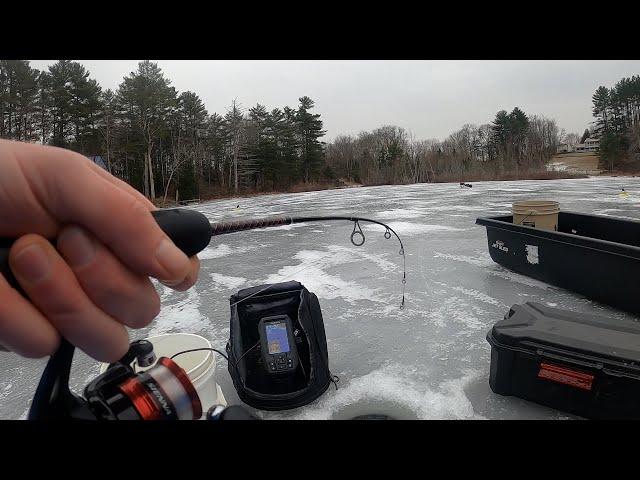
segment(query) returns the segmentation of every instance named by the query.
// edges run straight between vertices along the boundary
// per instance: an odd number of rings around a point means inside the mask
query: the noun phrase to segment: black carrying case
[[[501,321],[497,322],[487,336],[491,349],[490,386],[495,393],[515,396],[573,414],[592,419],[640,419],[640,324],[633,321],[611,319],[552,308],[536,303],[528,302],[522,305],[514,305]]]
[[[299,282],[291,281],[283,283],[257,286],[241,290],[230,297],[231,312],[230,323],[230,337],[226,347],[229,358],[228,367],[234,386],[241,400],[252,407],[263,410],[282,410],[300,407],[310,403],[324,393],[333,379],[329,369],[328,351],[321,309],[316,295],[310,292]],[[285,314],[291,318],[294,330],[298,329],[300,340],[296,343],[299,359],[298,367],[293,375],[282,378],[267,374],[262,361],[259,346],[249,351],[260,339],[258,327],[261,318]]]

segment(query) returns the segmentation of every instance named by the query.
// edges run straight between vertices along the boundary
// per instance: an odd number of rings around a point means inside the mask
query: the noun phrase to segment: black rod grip
[[[171,239],[177,247],[190,257],[197,254],[208,246],[211,238],[211,226],[207,217],[198,211],[185,209],[164,209],[151,212],[160,227]],[[8,261],[9,251],[16,239],[4,238],[0,237],[0,272],[14,289],[15,288],[22,293],[21,288],[10,270]]]
[[[288,225],[292,223],[291,217],[283,216],[272,216],[274,217],[254,218],[216,223],[211,223],[211,236],[233,233],[243,231],[270,227],[274,227]]]
[[[183,209],[177,208],[175,209],[166,209],[153,211],[152,214],[160,227],[181,251],[182,251],[189,257],[193,256],[205,249],[210,242],[212,234],[211,225],[207,217],[203,214],[195,210]]]

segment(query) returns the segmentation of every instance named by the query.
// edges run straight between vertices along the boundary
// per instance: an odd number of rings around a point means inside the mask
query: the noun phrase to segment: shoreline
[[[211,201],[218,200],[246,199],[268,195],[288,194],[323,191],[328,190],[342,190],[356,188],[378,186],[409,185],[414,185],[415,183],[386,183],[382,184],[352,184],[345,186],[335,186],[327,183],[323,188],[322,184],[310,184],[308,189],[299,186],[287,190],[258,192],[241,192],[237,194],[220,194],[179,202],[169,198],[165,205],[161,199],[156,199],[153,203],[160,208],[165,208],[199,204]],[[451,183],[457,184],[462,181],[466,183],[473,182],[492,182],[528,180],[582,179],[591,177],[589,175],[566,172],[546,171],[539,171],[516,175],[512,174],[500,175],[488,179],[486,174],[470,175],[461,180],[446,178],[440,178],[432,182],[420,182],[428,184]],[[595,176],[612,177],[627,177],[631,178],[640,176],[640,172],[617,172],[602,172]]]

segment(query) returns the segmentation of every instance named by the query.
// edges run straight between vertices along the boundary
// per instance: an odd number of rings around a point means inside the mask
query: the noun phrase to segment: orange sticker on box
[[[592,384],[594,379],[594,375],[576,371],[555,365],[545,363],[541,363],[539,372],[538,373],[538,378],[542,378],[556,382],[568,385],[585,390],[590,391],[592,388]]]

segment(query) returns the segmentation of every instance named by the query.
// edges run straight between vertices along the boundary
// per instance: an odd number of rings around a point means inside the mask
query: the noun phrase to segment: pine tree
[[[100,103],[102,106],[102,110],[99,114],[97,120],[97,128],[102,138],[103,151],[106,155],[106,162],[107,168],[110,173],[114,173],[114,169],[112,163],[112,156],[116,139],[117,117],[117,109],[115,92],[109,89],[101,93]],[[119,172],[121,176],[124,172]]]
[[[610,92],[606,87],[600,86],[596,91],[592,97],[593,107],[593,114],[596,119],[596,129],[599,135],[601,135],[609,131],[610,126],[609,123],[610,97]]]
[[[224,176],[225,153],[225,133],[224,118],[214,112],[207,120],[205,128],[204,140],[206,152],[206,175],[208,184],[212,185],[212,180],[224,188],[225,174]]]
[[[160,136],[161,132],[166,126],[166,121],[170,111],[175,107],[177,93],[156,63],[148,61],[138,63],[138,70],[125,77],[118,89],[118,96],[122,114],[128,118],[130,124],[142,138],[144,147],[143,158],[143,182],[144,194],[151,199],[155,199],[155,181],[152,157],[153,150]]]
[[[198,161],[200,158],[200,140],[203,135],[208,114],[201,99],[195,93],[188,91],[182,93],[178,99],[178,109],[177,109],[179,124],[173,128],[179,128],[182,132],[182,141],[183,145],[181,152],[184,158],[174,159],[178,164],[178,188],[183,199],[198,198],[199,193],[197,173],[200,172],[200,166]]]
[[[241,156],[244,152],[244,146],[245,126],[244,117],[241,106],[234,100],[230,108],[224,118],[225,122],[226,142],[228,146],[229,155],[231,160],[232,169],[230,169],[230,179],[233,178],[234,192],[238,193],[239,185],[239,163],[242,161]]]
[[[273,130],[269,114],[263,105],[259,104],[249,110],[249,119],[252,126],[253,134],[249,140],[249,151],[255,162],[257,170],[256,177],[254,181],[256,186],[260,183],[264,184],[267,178],[273,183],[273,168],[275,163]]]
[[[55,146],[64,147],[69,147],[69,140],[71,133],[71,119],[73,107],[73,97],[71,89],[72,83],[72,62],[68,60],[62,60],[49,67],[49,80],[47,84],[48,90],[47,94],[50,98],[50,111],[52,126],[51,144]]]
[[[39,71],[30,67],[28,61],[22,60],[0,60],[0,136],[22,141],[31,141],[37,138],[37,115],[38,81]]]
[[[318,140],[326,133],[323,129],[323,123],[320,119],[320,114],[313,114],[309,112],[314,106],[314,102],[308,96],[304,96],[299,99],[299,105],[296,117],[297,132],[299,136],[300,148],[300,160],[302,168],[304,181],[307,183],[319,172],[323,158],[323,143]]]
[[[585,129],[585,130],[580,140],[580,143],[584,143],[585,142],[587,138],[589,138],[591,134],[590,133],[589,129]]]
[[[285,105],[282,111],[282,120],[279,122],[278,133],[281,144],[281,158],[282,164],[285,174],[285,185],[288,185],[298,180],[302,174],[302,169],[300,163],[300,143],[298,134],[297,117],[297,111]]]
[[[38,96],[36,101],[37,129],[40,140],[42,144],[48,144],[51,140],[53,125],[52,113],[53,101],[51,94],[52,89],[51,86],[52,81],[51,76],[47,71],[41,71],[38,78],[39,91]]]
[[[491,153],[490,157],[502,160],[507,155],[509,134],[509,114],[504,110],[502,110],[497,113],[495,118],[491,125],[490,142],[490,149]]]
[[[526,114],[522,110],[517,107],[515,107],[509,115],[509,127],[508,127],[511,145],[511,150],[515,156],[516,165],[520,166],[525,153],[526,143],[526,135],[529,128],[529,120]]]

